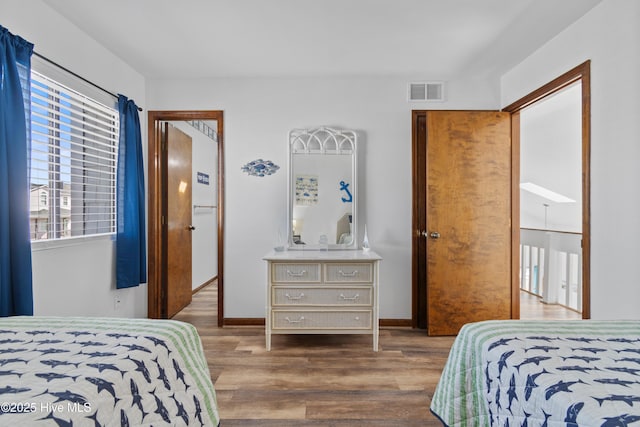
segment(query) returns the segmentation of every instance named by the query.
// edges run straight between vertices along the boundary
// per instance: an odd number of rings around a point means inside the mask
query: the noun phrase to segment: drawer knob
[[[352,297],[347,297],[343,295],[345,294],[340,294],[340,299],[341,299],[345,301],[355,301],[359,298],[359,294],[356,294],[356,295]]]
[[[301,277],[305,275],[307,273],[306,270],[302,270],[299,272],[294,272],[290,270],[287,270],[287,274],[290,276],[295,277]]]
[[[296,296],[292,296],[288,293],[286,293],[285,296],[290,300],[300,300],[305,297],[304,293],[299,294],[301,295]]]
[[[287,317],[285,317],[285,320],[291,324],[295,324],[300,323],[305,320],[304,316],[301,316],[298,320],[294,320],[290,319],[287,315]]]
[[[358,270],[354,270],[351,272],[345,272],[341,270],[339,270],[338,273],[343,277],[356,277],[358,274]]]

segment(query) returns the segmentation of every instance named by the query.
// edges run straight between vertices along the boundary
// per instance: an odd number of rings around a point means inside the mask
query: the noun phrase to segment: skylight
[[[576,201],[570,198],[558,193],[553,191],[530,182],[520,183],[520,187],[521,189],[529,192],[549,200],[556,203],[575,203]]]

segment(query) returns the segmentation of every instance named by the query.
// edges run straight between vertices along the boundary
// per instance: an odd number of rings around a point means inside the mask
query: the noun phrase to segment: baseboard
[[[206,282],[196,288],[192,291],[193,296],[194,295],[205,287],[211,284],[217,280],[217,275]]]
[[[265,318],[223,318],[223,326],[265,326]],[[411,319],[380,319],[378,324],[382,327],[411,327],[412,325]]]
[[[412,327],[412,323],[411,319],[380,319],[379,322],[380,327]]]
[[[223,318],[223,326],[265,326],[265,318]]]

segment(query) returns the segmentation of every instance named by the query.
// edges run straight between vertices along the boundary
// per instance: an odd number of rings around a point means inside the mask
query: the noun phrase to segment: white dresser
[[[381,257],[374,252],[364,252],[360,250],[291,250],[280,252],[272,252],[263,258],[268,263],[267,292],[267,303],[265,319],[266,327],[266,350],[271,351],[271,334],[372,334],[373,351],[378,351],[379,318],[378,313],[379,268]]]

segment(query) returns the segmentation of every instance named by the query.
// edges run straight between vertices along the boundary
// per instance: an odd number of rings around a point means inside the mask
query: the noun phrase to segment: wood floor
[[[196,326],[200,335],[216,390],[222,426],[441,426],[428,409],[454,337],[427,337],[424,330],[404,328],[384,328],[380,330],[379,353],[371,352],[371,337],[362,335],[275,335],[272,339],[272,352],[265,352],[264,327],[217,327],[217,292],[215,284],[206,287],[194,295],[192,304],[176,315],[174,319],[191,323]],[[535,314],[537,307],[527,309],[528,305],[539,304],[533,299],[525,299],[521,305],[523,313]]]
[[[521,309],[520,318],[524,320],[533,320],[537,319],[554,320],[576,320],[582,318],[581,314],[559,305],[547,304],[542,303],[539,297],[529,293],[521,291],[520,294],[520,305]]]

